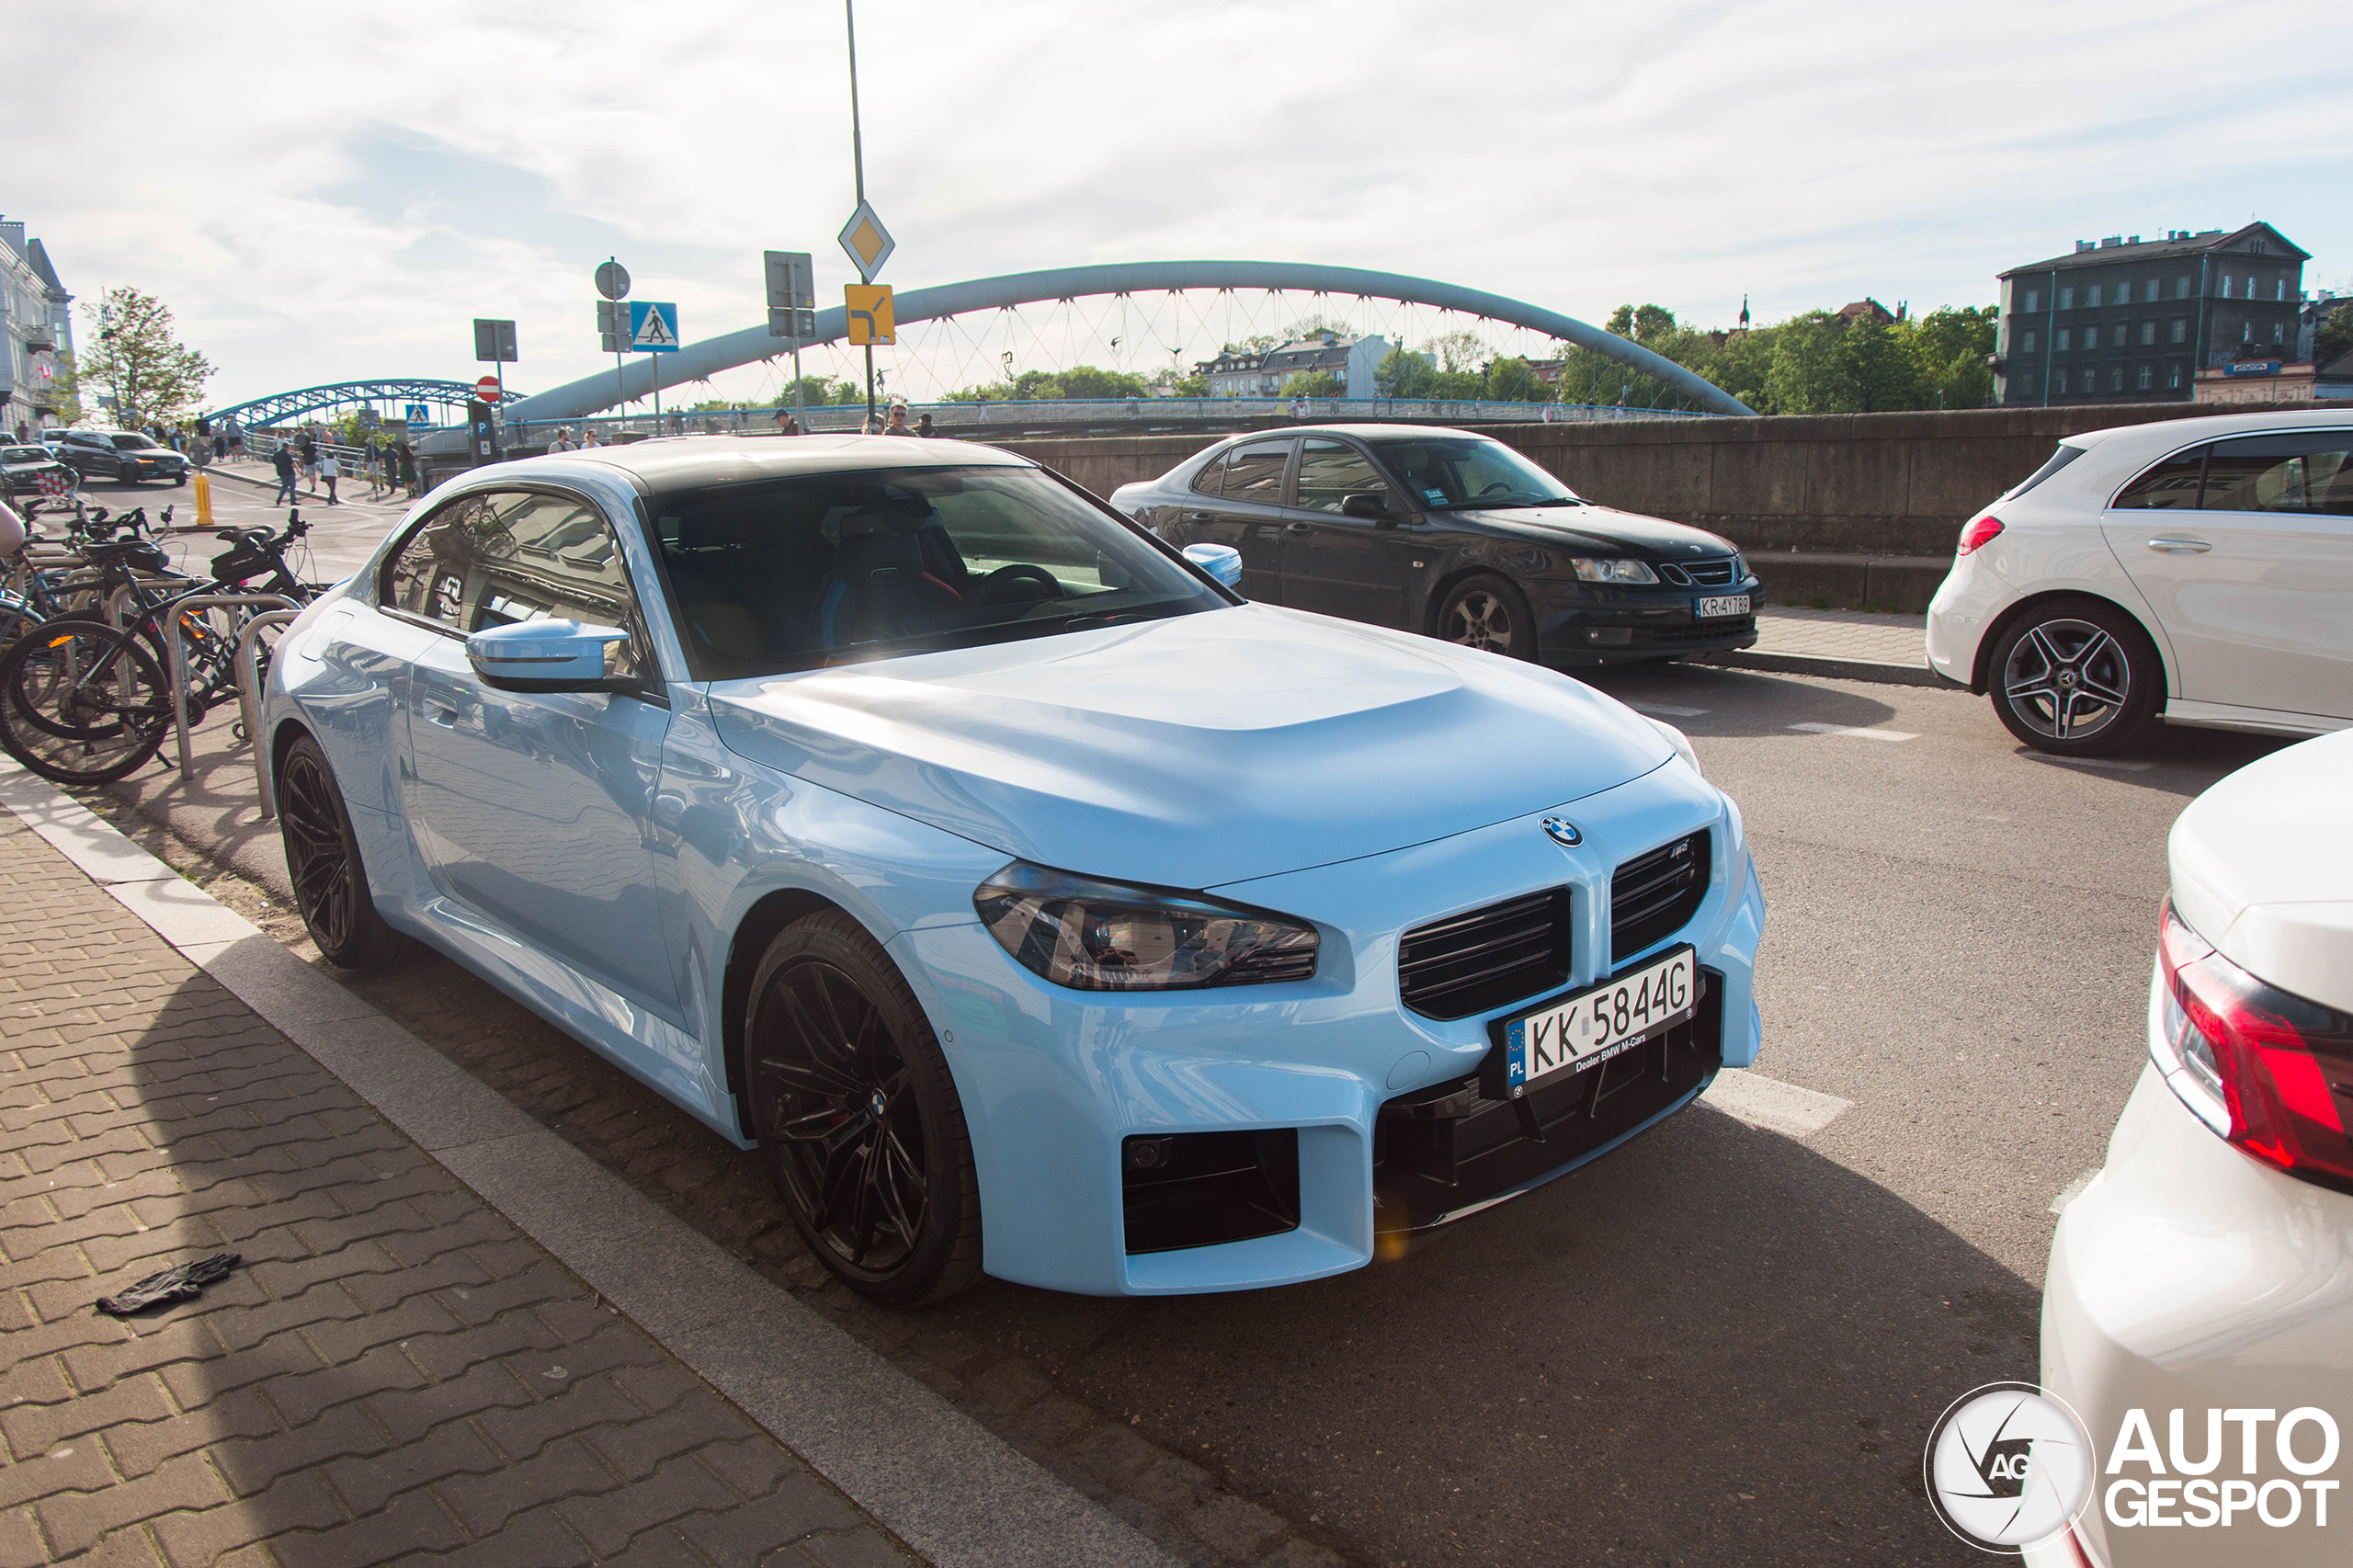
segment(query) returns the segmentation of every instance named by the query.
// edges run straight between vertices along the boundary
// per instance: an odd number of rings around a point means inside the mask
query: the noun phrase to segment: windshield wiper
[[[1470,506],[1484,506],[1490,509],[1497,509],[1558,506],[1580,506],[1588,504],[1582,498],[1568,495],[1550,498],[1510,500],[1483,503],[1465,503]]]

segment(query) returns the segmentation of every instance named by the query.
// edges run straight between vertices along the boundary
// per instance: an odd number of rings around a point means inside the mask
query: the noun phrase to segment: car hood
[[[2173,899],[2183,920],[2231,960],[2271,985],[2341,1011],[2353,1012],[2353,731],[2344,731],[2288,747],[2231,774],[2199,796],[2176,821],[2168,844]]]
[[[1627,547],[1654,559],[1676,560],[1735,553],[1736,547],[1719,535],[1684,524],[1597,505],[1464,510],[1437,515],[1439,518],[1461,518],[1549,544],[1572,548],[1587,547],[1621,554]]]
[[[1086,875],[1195,890],[1401,848],[1569,802],[1652,771],[1673,755],[1657,729],[1617,702],[1552,671],[1417,637],[1268,606],[1248,605],[1165,620],[788,676],[716,683],[709,690],[717,730],[730,748],[765,765],[1041,864]]]

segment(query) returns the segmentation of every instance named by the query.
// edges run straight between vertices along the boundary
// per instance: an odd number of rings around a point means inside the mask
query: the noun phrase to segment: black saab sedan
[[[1699,528],[1599,506],[1574,495],[1561,482],[1499,440],[1461,430],[1401,425],[1328,425],[1230,437],[1154,480],[1119,487],[1113,506],[1176,548],[1205,542],[1230,546],[1242,554],[1241,591],[1252,599],[1409,631],[1556,666],[1624,663],[1744,648],[1755,642],[1761,586],[1731,542]]]

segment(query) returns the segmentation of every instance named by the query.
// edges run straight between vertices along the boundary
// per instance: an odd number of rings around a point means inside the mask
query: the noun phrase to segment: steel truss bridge
[[[435,379],[404,378],[332,383],[273,394],[210,413],[208,417],[215,426],[232,418],[247,428],[267,426],[351,405],[434,403],[460,412],[474,394],[471,383]]]
[[[1094,265],[1007,275],[906,290],[894,295],[894,316],[900,326],[1022,305],[1098,296],[1179,295],[1188,290],[1259,290],[1335,302],[1347,299],[1392,301],[1453,312],[1529,330],[1599,353],[1690,398],[1705,410],[1720,415],[1752,415],[1755,411],[1694,373],[1634,343],[1568,315],[1481,290],[1386,272],[1312,264],[1244,261],[1176,261]],[[674,354],[637,356],[621,369],[599,372],[507,404],[507,419],[536,424],[585,417],[601,409],[790,352],[790,345],[761,324],[685,346]],[[845,341],[848,331],[845,306],[817,311],[814,336],[802,342],[804,349]]]

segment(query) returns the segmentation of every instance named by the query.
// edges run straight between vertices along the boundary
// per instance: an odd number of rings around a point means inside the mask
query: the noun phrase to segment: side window
[[[2173,455],[2143,472],[2123,490],[2114,503],[2115,509],[2194,509],[2198,506],[2207,448],[2201,446]]]
[[[382,603],[462,636],[493,627],[541,618],[619,627],[632,632],[631,644],[615,646],[612,674],[637,676],[652,670],[635,597],[611,529],[594,508],[567,497],[540,493],[497,492],[465,496],[430,516],[389,561],[382,584]]]
[[[1212,495],[1218,494],[1226,466],[1227,454],[1222,453],[1204,466],[1192,481],[1191,489],[1197,493]]]
[[[1223,493],[1225,497],[1274,506],[1281,502],[1283,480],[1292,443],[1288,440],[1277,442],[1256,443],[1236,448],[1229,454]]]
[[[1336,440],[1310,438],[1303,445],[1297,482],[1297,505],[1300,508],[1338,514],[1346,494],[1366,493],[1387,494],[1388,487],[1368,458],[1355,447]]]
[[[2353,430],[2314,430],[2221,440],[2212,444],[2203,498],[2203,509],[2301,514],[2353,515],[2353,472],[2348,472],[2348,458],[2353,456]]]

